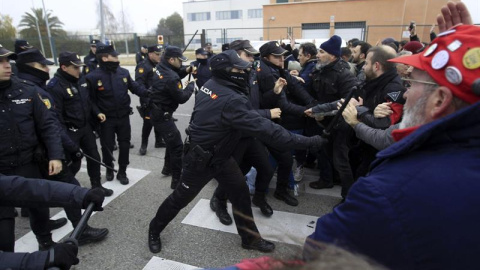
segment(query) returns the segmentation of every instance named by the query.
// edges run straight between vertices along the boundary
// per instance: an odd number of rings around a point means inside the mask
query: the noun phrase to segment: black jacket
[[[95,115],[102,113],[106,115],[107,119],[110,117],[115,117],[117,118],[124,117],[130,114],[131,110],[130,104],[131,102],[128,90],[139,96],[148,97],[148,92],[143,85],[136,83],[130,76],[129,71],[119,66],[115,72],[110,72],[101,67],[86,75],[87,87],[92,104],[93,111]]]
[[[47,92],[49,92],[54,99],[56,112],[61,123],[65,128],[72,128],[79,129],[85,127],[91,119],[93,113],[89,98],[88,91],[85,87],[86,85],[85,81],[81,81],[75,82],[67,80],[58,70],[49,82],[47,86]]]
[[[177,69],[163,61],[157,65],[157,69],[152,81],[152,92],[150,97],[152,102],[162,110],[162,111],[172,113],[178,108],[179,104],[182,104],[188,101],[194,90],[194,83],[190,83],[184,90],[181,79],[187,75],[185,68]]]
[[[260,59],[260,66],[257,70],[257,76],[260,92],[262,93],[263,103],[266,109],[279,108],[282,110],[282,114],[281,125],[290,130],[297,129],[303,129],[305,124],[304,111],[313,105],[314,99],[301,85],[297,79],[293,77],[287,72],[263,59]],[[287,81],[287,85],[282,92],[280,98],[274,93],[275,82],[281,77]]]
[[[147,57],[146,59],[142,61],[136,66],[135,73],[135,82],[142,84],[147,90],[151,87],[154,75],[156,70],[156,64],[154,63]],[[149,100],[151,100],[147,97],[140,97],[140,103],[145,106],[149,104]]]
[[[42,100],[33,83],[21,80],[15,77],[12,77],[10,86],[4,89],[0,89],[0,136],[1,140],[0,149],[0,168],[7,169],[23,165],[32,162],[34,150],[37,146],[40,140],[44,143],[48,151],[48,158],[51,160],[60,160],[64,158],[63,149],[60,143],[60,136],[53,114],[49,112],[47,108]]]
[[[315,138],[310,138],[290,133],[282,127],[259,115],[252,107],[246,95],[246,89],[242,89],[236,85],[228,81],[212,77],[197,94],[195,100],[195,106],[192,115],[192,120],[189,127],[191,143],[200,145],[204,150],[212,150],[214,155],[213,164],[218,164],[230,157],[238,142],[242,135],[255,137],[268,145],[280,150],[287,150],[297,148],[306,148],[315,145]]]
[[[140,51],[136,53],[136,63],[137,65],[141,62],[148,58],[148,54],[145,54]]]
[[[198,80],[196,80],[196,85],[197,83],[198,88],[201,88],[212,76],[210,69],[209,60],[207,59],[203,59],[201,60],[205,60],[203,64],[198,60],[192,62],[191,65],[197,67],[197,69],[196,74],[193,74],[193,77]]]
[[[83,61],[86,66],[84,67],[82,71],[83,75],[85,75],[98,68],[98,62],[96,58],[96,55],[91,52],[93,51],[89,51],[89,55],[85,56]]]

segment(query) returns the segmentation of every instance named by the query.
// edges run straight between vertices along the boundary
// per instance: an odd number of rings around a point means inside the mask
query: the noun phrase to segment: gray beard
[[[427,92],[422,95],[418,100],[414,106],[408,109],[405,105],[403,112],[402,121],[400,122],[399,129],[403,129],[421,125],[426,123],[426,118],[423,111],[425,108],[425,106],[430,95],[431,94]]]

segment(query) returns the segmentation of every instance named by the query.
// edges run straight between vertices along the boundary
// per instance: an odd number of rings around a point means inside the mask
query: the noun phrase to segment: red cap
[[[472,104],[480,100],[480,27],[472,25],[458,25],[438,35],[424,51],[418,54],[388,60],[391,62],[401,63],[412,66],[420,70],[426,71],[439,85],[448,87],[453,93],[457,97],[467,102]]]
[[[404,47],[403,48],[404,50],[412,52],[414,54],[420,53],[418,52],[424,47],[423,44],[418,41],[411,41],[407,43],[406,43]]]

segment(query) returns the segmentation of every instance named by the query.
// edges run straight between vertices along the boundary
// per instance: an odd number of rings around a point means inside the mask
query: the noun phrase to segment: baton
[[[65,240],[64,243],[70,244],[79,246],[77,240],[79,237],[83,232],[86,227],[88,221],[93,211],[94,206],[95,206],[93,202],[91,202],[87,207],[82,216],[76,227],[75,227],[73,231],[70,235],[70,237]],[[60,270],[60,268],[55,266],[56,267],[49,267],[48,270]],[[54,257],[52,256],[51,256],[50,260]],[[54,250],[49,250],[52,251]]]
[[[118,171],[102,162],[97,160],[92,157],[88,155],[83,152],[81,153],[87,158],[97,163],[98,163],[106,168],[111,170],[115,172],[116,173],[118,173]]]
[[[347,96],[344,101],[342,105],[332,120],[327,127],[327,128],[324,129],[322,135],[320,135],[324,138],[328,138],[330,136],[331,132],[338,121],[339,123],[339,118],[341,117],[343,112],[351,99],[355,93],[356,89],[357,91],[357,86],[353,86],[355,87],[352,87],[351,91]]]
[[[196,31],[190,40],[185,47],[182,53],[183,54],[186,50],[190,44],[191,43],[198,32],[198,30],[196,30]]]

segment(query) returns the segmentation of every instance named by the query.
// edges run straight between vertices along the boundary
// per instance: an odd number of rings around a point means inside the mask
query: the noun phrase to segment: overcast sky
[[[174,12],[178,12],[183,18],[183,3],[188,0],[123,0],[123,8],[127,19],[133,27],[133,31],[139,33],[145,33],[155,28],[161,18],[166,18]],[[67,0],[44,0],[45,5],[47,10],[52,10],[54,15],[58,17],[64,24],[64,29],[68,31],[74,32],[78,31],[93,34],[92,30],[96,29],[98,20],[97,10],[98,0],[79,0],[75,1]],[[42,0],[0,0],[0,13],[6,15],[10,15],[13,19],[14,26],[18,26],[22,15],[26,12],[30,12],[32,6],[42,7]],[[480,24],[480,0],[463,0],[469,8],[475,23]],[[121,22],[121,0],[104,0],[110,7],[118,21]],[[245,0],[248,1],[256,1],[254,0]]]
[[[183,18],[183,4],[184,0],[123,0],[123,7],[126,17],[133,26],[134,32],[141,33],[145,33],[155,28],[161,18],[165,18],[177,11]],[[97,27],[98,18],[97,11],[97,6],[100,0],[78,0],[74,1],[68,0],[44,0],[46,10],[52,10],[53,15],[57,16],[64,25],[64,30],[71,31],[90,32]],[[0,14],[12,16],[14,26],[18,26],[22,16],[26,12],[31,12],[32,5],[38,8],[42,7],[42,0],[0,0]],[[118,22],[121,22],[122,0],[102,0],[110,7]]]

